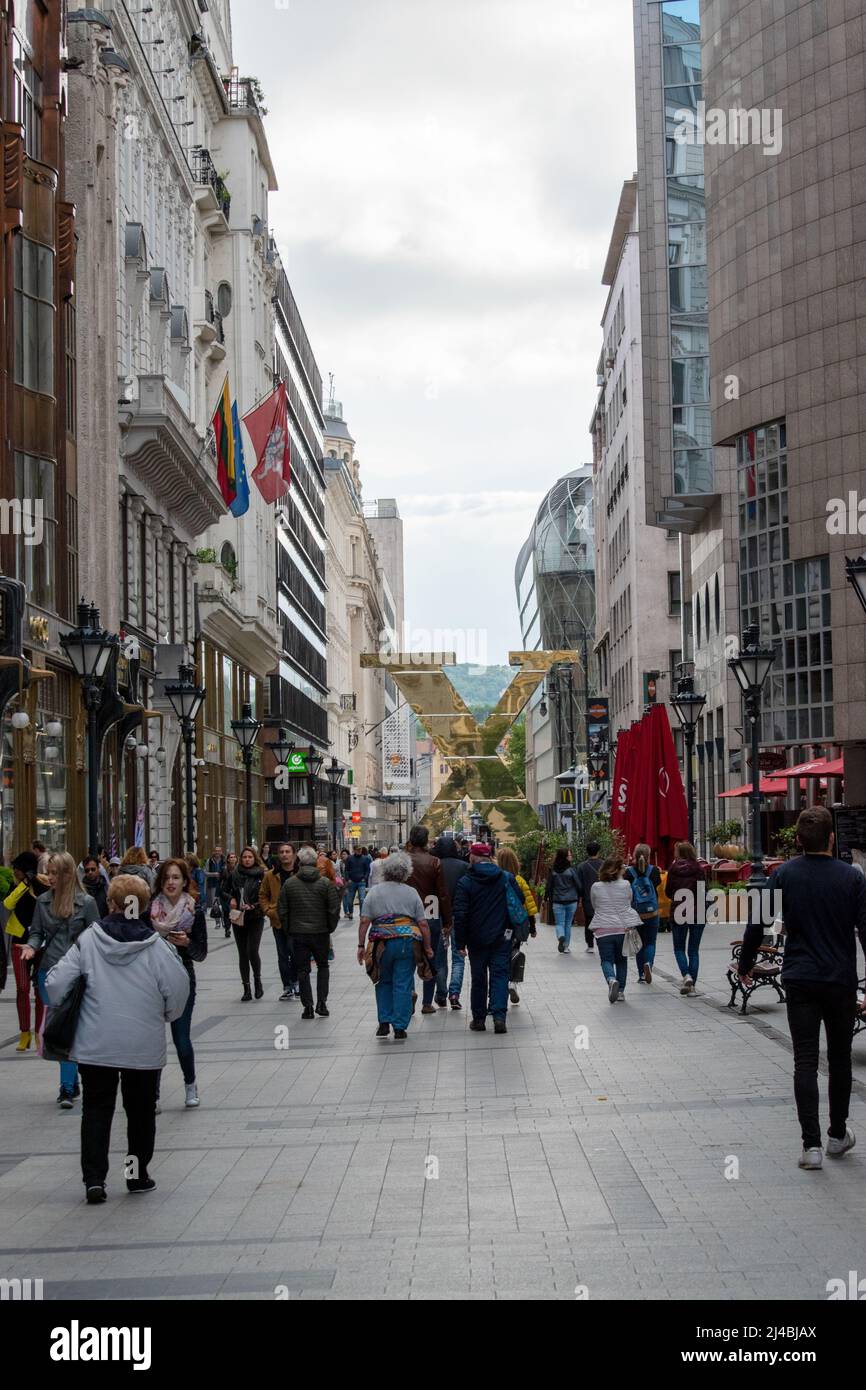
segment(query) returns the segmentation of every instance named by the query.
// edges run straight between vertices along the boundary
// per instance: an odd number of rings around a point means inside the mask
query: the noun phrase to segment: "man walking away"
[[[587,858],[578,865],[575,871],[578,882],[579,898],[582,904],[585,918],[584,930],[587,953],[592,953],[594,946],[594,937],[590,928],[594,909],[592,905],[591,893],[592,885],[597,881],[602,862],[600,855],[600,845],[596,842],[587,842],[586,849]]]
[[[297,854],[299,866],[297,874],[287,877],[281,889],[278,904],[278,914],[283,929],[291,937],[291,951],[297,968],[304,1019],[313,1019],[315,1015],[328,1016],[327,1000],[329,987],[329,954],[331,935],[339,922],[340,912],[339,894],[332,879],[320,874],[317,864],[317,850],[305,845]],[[317,1002],[314,1010],[310,979],[311,961],[314,957],[317,968]]]
[[[460,855],[458,843],[453,836],[443,836],[436,843],[434,850],[436,856],[440,859],[442,871],[449,897],[452,904],[452,910],[457,883],[469,870],[469,862]],[[460,1010],[462,1006],[460,1000],[465,968],[465,957],[457,948],[453,931],[448,936],[451,952],[451,972],[447,987],[448,1002],[453,1010]]]
[[[276,868],[270,869],[265,873],[260,891],[259,902],[273,929],[278,958],[278,966],[283,989],[279,1002],[287,1002],[299,996],[298,975],[291,949],[292,935],[282,930],[278,910],[279,895],[286,880],[298,871],[293,847],[286,842],[277,847],[277,859]]]
[[[359,908],[363,910],[364,899],[366,894],[372,862],[371,858],[357,843],[345,863],[345,885],[343,905],[343,911],[346,918],[352,920],[355,895],[359,897]]]
[[[866,952],[866,878],[854,868],[833,857],[833,820],[827,808],[815,806],[802,812],[797,823],[797,838],[804,853],[784,863],[770,877],[770,889],[781,889],[786,941],[781,975],[794,1053],[794,1092],[804,1147],[798,1165],[811,1171],[823,1167],[819,1113],[818,1072],[820,1030],[822,1021],[826,1032],[830,1119],[826,1149],[827,1157],[840,1157],[855,1145],[855,1135],[847,1123],[852,1085],[852,1042],[857,1003],[856,931]],[[757,923],[746,928],[739,964],[740,978],[747,984],[763,937],[763,925]]]
[[[485,1031],[486,1014],[490,1011],[494,1020],[494,1031],[498,1034],[507,1032],[506,1022],[512,947],[512,931],[508,914],[506,890],[509,880],[517,893],[513,877],[491,861],[491,846],[480,842],[472,845],[470,851],[470,870],[457,882],[453,912],[456,947],[463,955],[468,950],[471,969],[471,990],[470,1001],[472,1016],[470,1027],[473,1031]]]
[[[410,829],[408,853],[413,865],[407,883],[417,891],[425,908],[433,951],[435,978],[424,981],[422,995],[422,1014],[432,1014],[436,1012],[433,1001],[434,997],[439,1008],[447,1008],[447,942],[451,930],[452,916],[451,901],[440,860],[427,851],[429,833],[426,827],[417,824]]]

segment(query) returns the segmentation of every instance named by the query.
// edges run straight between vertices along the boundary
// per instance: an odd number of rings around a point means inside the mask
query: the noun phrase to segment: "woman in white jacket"
[[[139,918],[149,902],[149,891],[139,876],[117,875],[108,889],[109,914],[82,935],[49,973],[44,984],[51,1004],[58,1005],[81,974],[87,980],[70,1057],[78,1063],[83,1090],[81,1154],[87,1203],[104,1202],[111,1128],[119,1081],[127,1123],[127,1156],[125,1171],[129,1193],[150,1192],[157,1186],[147,1171],[155,1146],[155,1108],[159,1078],[166,1061],[166,1024],[182,1015],[190,989],[189,978],[170,935],[166,939]]]
[[[641,918],[632,906],[632,886],[623,876],[624,860],[617,855],[605,860],[600,869],[598,879],[591,887],[591,900],[593,908],[592,930],[599,953],[600,963],[607,983],[610,1003],[623,1001],[627,978],[628,959],[622,951],[625,932],[632,927],[641,927]]]

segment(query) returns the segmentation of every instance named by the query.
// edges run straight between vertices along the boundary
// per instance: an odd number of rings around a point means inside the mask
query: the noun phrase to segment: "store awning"
[[[841,777],[843,773],[843,759],[839,758],[835,760],[820,759],[804,763],[788,769],[781,769],[773,776],[786,779],[798,776],[803,777]]]
[[[759,782],[759,791],[765,795],[786,795],[788,790],[787,781],[776,778],[761,778]],[[745,796],[751,795],[753,785],[749,783],[743,786],[719,793],[717,799]]]

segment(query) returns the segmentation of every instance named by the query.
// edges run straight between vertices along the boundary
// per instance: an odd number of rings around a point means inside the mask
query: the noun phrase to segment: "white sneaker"
[[[200,1102],[196,1082],[185,1086],[185,1106],[188,1108],[194,1108],[199,1106]]]
[[[609,1001],[612,1003],[616,1002],[619,997],[620,991],[620,987],[618,981],[614,978],[610,980],[608,989]]]
[[[157,1099],[155,1106],[155,1115],[161,1115],[161,1105],[159,1100]]]
[[[683,995],[687,995],[693,992],[694,986],[694,982],[691,976],[687,975],[683,977],[683,982],[680,989],[680,993]]]
[[[826,1152],[827,1156],[839,1157],[855,1146],[856,1140],[854,1133],[851,1128],[846,1126],[846,1132],[845,1137],[840,1139],[829,1137],[826,1144]]]
[[[570,946],[565,946],[564,949],[564,953],[570,954],[571,950]]]
[[[814,1148],[804,1149],[798,1161],[798,1166],[803,1169],[810,1170],[818,1170],[822,1169],[823,1161],[823,1150],[819,1147]]]

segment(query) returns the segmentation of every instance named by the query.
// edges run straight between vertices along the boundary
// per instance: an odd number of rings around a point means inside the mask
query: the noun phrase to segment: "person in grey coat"
[[[150,897],[141,877],[119,874],[108,889],[109,914],[85,933],[50,971],[45,983],[50,1003],[59,1005],[81,974],[87,978],[71,1054],[79,1066],[83,1089],[81,1156],[87,1203],[105,1202],[111,1128],[119,1083],[127,1121],[127,1155],[125,1171],[129,1193],[152,1192],[156,1184],[147,1171],[155,1146],[155,1110],[159,1078],[166,1061],[166,1024],[182,1016],[191,986],[187,971],[174,946],[140,918]]]

